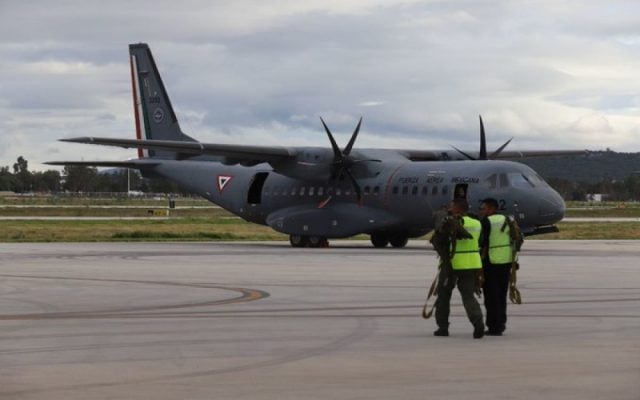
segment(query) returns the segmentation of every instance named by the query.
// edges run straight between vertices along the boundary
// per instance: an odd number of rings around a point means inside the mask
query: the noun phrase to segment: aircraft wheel
[[[322,237],[316,236],[311,236],[309,237],[308,238],[308,246],[311,247],[315,248],[322,247],[327,247],[328,243],[327,239]]]
[[[408,237],[404,235],[395,235],[390,238],[390,242],[393,247],[396,248],[401,248],[405,247],[408,242]]]
[[[290,235],[290,243],[292,247],[305,247],[308,245],[309,241],[307,237],[306,236],[298,235]]]
[[[377,248],[382,248],[386,247],[389,243],[389,239],[386,235],[382,234],[372,234],[370,238],[372,244]]]

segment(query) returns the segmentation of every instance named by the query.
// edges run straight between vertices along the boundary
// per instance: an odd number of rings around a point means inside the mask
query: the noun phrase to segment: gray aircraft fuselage
[[[291,235],[302,235],[335,238],[349,237],[361,233],[370,234],[380,232],[418,237],[433,229],[433,212],[447,206],[458,190],[463,190],[473,212],[477,212],[480,200],[491,196],[499,201],[501,212],[514,215],[525,233],[534,234],[538,228],[551,226],[563,218],[565,207],[563,199],[530,168],[520,163],[505,161],[450,161],[428,162],[388,161],[368,166],[370,177],[359,178],[358,182],[363,189],[362,201],[358,203],[353,189],[347,180],[330,180],[296,179],[278,174],[268,164],[246,167],[236,165],[228,166],[212,161],[167,161],[153,169],[156,174],[178,182],[186,188],[248,221],[269,226],[277,231]],[[219,184],[220,177],[227,182],[222,188]]]

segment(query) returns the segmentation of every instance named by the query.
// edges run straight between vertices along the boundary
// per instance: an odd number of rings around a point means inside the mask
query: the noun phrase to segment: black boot
[[[448,328],[439,327],[435,332],[434,330],[433,335],[435,336],[449,336]]]
[[[483,337],[485,333],[484,330],[484,324],[477,324],[474,328],[473,334],[473,338],[475,339],[479,339]]]

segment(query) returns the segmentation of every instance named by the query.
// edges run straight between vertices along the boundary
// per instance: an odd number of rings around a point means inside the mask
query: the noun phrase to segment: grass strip
[[[142,241],[206,241],[229,240],[287,240],[288,236],[274,231],[269,227],[248,223],[241,220],[220,218],[181,218],[179,219],[127,221],[119,220],[95,221],[40,221],[36,220],[22,221],[2,221],[0,232],[0,242],[86,242],[109,241],[113,242]],[[586,239],[607,239],[611,240],[640,239],[640,222],[576,222],[576,223],[559,223],[560,232],[558,233],[527,237],[526,240],[553,239],[569,240]],[[356,239],[368,239],[368,235],[358,235]]]

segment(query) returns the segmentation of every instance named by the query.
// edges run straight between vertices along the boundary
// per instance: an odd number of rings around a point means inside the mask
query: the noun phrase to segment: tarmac
[[[0,244],[0,399],[499,399],[640,399],[640,241],[530,241],[525,243],[518,280],[524,304],[510,305],[506,335],[474,340],[458,294],[454,294],[449,337],[434,337],[435,321],[420,318],[426,290],[436,272],[436,256],[424,241],[411,241],[406,249],[374,249],[365,241],[334,241],[327,249],[294,249],[284,242],[244,243],[128,243]]]

